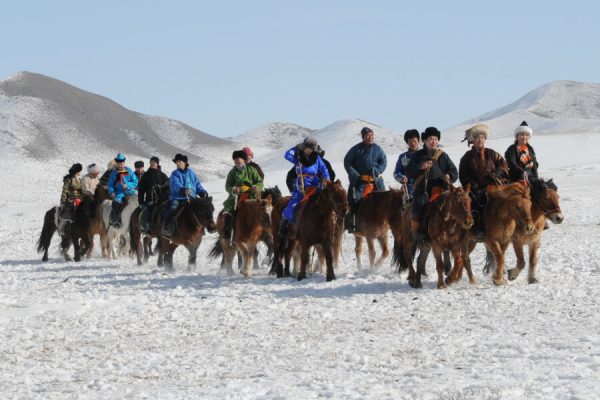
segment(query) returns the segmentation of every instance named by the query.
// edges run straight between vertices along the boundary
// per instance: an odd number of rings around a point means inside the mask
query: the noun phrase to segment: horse
[[[94,246],[94,236],[99,234],[100,238],[101,250],[103,258],[109,258],[108,249],[108,239],[106,227],[104,225],[102,215],[101,206],[103,201],[109,198],[106,188],[99,185],[95,188],[94,197],[94,214],[90,221],[88,232],[89,247],[86,256],[89,260],[92,254]]]
[[[390,189],[389,191],[377,192],[372,192],[362,200],[360,206],[356,223],[357,228],[354,233],[355,241],[355,251],[358,271],[362,270],[362,259],[361,261],[363,239],[366,239],[369,251],[369,261],[371,271],[374,271],[380,267],[389,256],[390,253],[388,245],[388,233],[390,229],[390,225],[399,226],[402,218],[403,200],[405,195],[404,189],[398,190]],[[375,261],[376,253],[374,243],[374,238],[378,241],[382,250],[382,253],[379,259]],[[393,229],[394,238],[400,240],[397,236],[399,233],[399,229]]]
[[[233,275],[232,262],[237,250],[238,258],[242,260],[242,266],[240,272],[247,277],[252,277],[254,255],[257,243],[262,239],[265,233],[270,234],[272,203],[272,196],[268,194],[266,199],[241,201],[236,208],[234,219],[234,227],[231,240],[222,236],[225,224],[223,211],[220,212],[217,219],[217,230],[220,236],[217,240],[209,255],[212,258],[222,255],[221,269],[225,269],[228,275]]]
[[[138,266],[148,262],[149,257],[158,254],[157,266],[162,266],[164,262],[164,254],[161,250],[160,229],[152,229],[153,224],[159,227],[161,220],[160,205],[168,200],[169,192],[169,186],[165,185],[154,185],[151,189],[151,202],[153,203],[152,212],[150,216],[150,230],[142,235],[141,228],[141,223],[140,219],[142,212],[146,212],[150,211],[147,207],[144,211],[140,206],[131,215],[129,227],[130,243],[132,252],[135,253]],[[158,238],[157,243],[152,250],[152,238]]]
[[[109,258],[116,259],[116,254],[114,250],[114,240],[124,235],[125,240],[125,244],[121,250],[121,254],[128,254],[130,247],[130,242],[129,227],[132,214],[138,207],[138,198],[137,195],[128,197],[125,205],[121,212],[121,225],[117,227],[109,225],[111,211],[112,209],[112,200],[104,200],[100,206],[103,223],[107,233],[108,241],[108,254]]]
[[[327,268],[325,278],[329,281],[336,279],[333,266],[335,253],[339,252],[339,233],[340,225],[343,230],[343,222],[340,222],[349,210],[347,194],[340,181],[335,182],[325,181],[322,190],[309,198],[303,206],[303,210],[297,210],[297,235],[295,239],[285,240],[277,239],[276,250],[271,271],[276,273],[278,277],[289,275],[289,256],[296,240],[300,247],[301,259],[300,270],[297,275],[298,280],[306,279],[306,271],[309,260],[309,250],[311,246],[320,245],[323,251]],[[279,223],[281,219],[282,201],[277,206],[279,213]],[[284,270],[281,260],[285,254],[286,260],[286,270]],[[290,243],[286,247],[286,241]]]
[[[524,235],[531,235],[538,232],[533,222],[531,213],[532,203],[530,199],[530,188],[520,183],[513,183],[496,186],[488,186],[487,194],[489,200],[483,214],[485,233],[484,242],[488,251],[488,258],[484,271],[490,269],[493,261],[496,267],[492,282],[496,285],[502,285],[506,283],[504,276],[504,267],[505,253],[508,246],[512,241],[515,233],[519,228]],[[469,254],[475,248],[476,242],[472,237],[469,242]],[[470,263],[468,257],[464,264]]]
[[[65,261],[72,261],[68,251],[72,243],[74,249],[74,261],[81,261],[81,255],[85,254],[90,245],[90,242],[87,233],[93,213],[94,202],[90,197],[84,196],[80,204],[75,209],[75,218],[73,222],[67,222],[64,228],[64,232],[61,236],[60,249]],[[59,207],[55,206],[45,212],[44,222],[40,236],[37,242],[37,252],[43,252],[42,262],[48,261],[48,252],[54,233],[58,230],[59,222]]]
[[[153,235],[160,238],[159,257],[161,251],[163,254],[164,262],[169,270],[173,270],[173,258],[174,252],[179,245],[183,245],[189,251],[188,264],[188,270],[195,272],[197,254],[197,250],[200,245],[206,229],[210,233],[216,232],[216,225],[213,218],[214,208],[212,201],[212,197],[190,199],[183,204],[172,218],[175,218],[176,223],[176,227],[171,238],[166,238],[160,234],[164,221],[159,221],[152,225]]]
[[[527,244],[529,251],[528,283],[533,284],[538,282],[536,275],[536,270],[538,258],[537,253],[540,246],[542,233],[543,233],[547,218],[555,224],[560,224],[564,220],[564,216],[561,210],[559,202],[558,189],[551,179],[547,181],[540,179],[531,182],[531,191],[532,197],[531,216],[537,232],[528,235],[522,225],[518,224],[512,237],[512,244],[517,260],[516,267],[508,270],[508,279],[512,281],[516,279],[524,268],[526,263],[523,249]],[[486,271],[495,268],[493,257],[488,256],[487,258],[490,262]]]

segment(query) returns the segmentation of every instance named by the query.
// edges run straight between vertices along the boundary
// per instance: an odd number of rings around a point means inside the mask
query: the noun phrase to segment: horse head
[[[339,179],[334,182],[328,180],[324,181],[324,189],[322,193],[326,195],[330,200],[333,208],[336,213],[340,217],[344,217],[348,212],[350,210],[347,198],[347,193]]]
[[[525,226],[525,230],[527,234],[531,234],[537,232],[531,216],[531,209],[532,203],[530,199],[530,188],[520,183],[514,183],[500,186],[494,186],[488,191],[488,195],[492,198],[499,198],[507,203],[506,207],[513,218],[519,223]]]
[[[204,198],[200,198],[194,199],[190,201],[190,209],[195,218],[196,222],[200,225],[204,226],[209,233],[214,233],[217,228],[213,216],[214,211],[214,207],[212,201],[212,197],[206,197]]]
[[[266,228],[271,227],[272,222],[271,218],[272,210],[272,195],[269,193],[266,197],[260,200],[258,204],[262,212],[261,217],[261,225]]]
[[[532,200],[543,213],[546,217],[556,224],[560,224],[564,219],[564,215],[560,208],[558,190],[556,185],[552,179],[545,181],[542,179],[538,179],[531,182],[532,194]]]
[[[270,194],[271,198],[271,203],[273,204],[277,204],[282,198],[283,197],[281,192],[277,185],[276,186],[264,189],[261,194],[261,199],[266,199]]]

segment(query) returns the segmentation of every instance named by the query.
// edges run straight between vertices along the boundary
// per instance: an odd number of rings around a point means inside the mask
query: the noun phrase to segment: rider
[[[87,166],[87,174],[81,178],[81,185],[83,193],[86,197],[87,196],[93,199],[96,188],[100,182],[99,175],[100,169],[98,165],[93,163]]]
[[[458,173],[454,164],[448,155],[439,148],[439,142],[441,135],[440,131],[434,127],[429,127],[422,133],[421,137],[424,144],[423,148],[417,151],[407,166],[406,171],[409,179],[414,179],[414,187],[412,207],[412,215],[410,227],[411,234],[414,240],[423,240],[427,236],[423,227],[423,218],[427,209],[427,205],[438,197],[443,191],[447,189],[447,182],[455,182],[458,177]]]
[[[163,216],[163,223],[162,235],[167,238],[171,238],[175,228],[176,220],[173,216],[181,203],[192,198],[201,197],[208,197],[208,193],[203,186],[201,182],[193,170],[189,168],[188,157],[178,153],[172,161],[176,164],[177,169],[172,172],[170,178],[170,202],[169,207],[165,209]]]
[[[259,165],[255,162],[254,161],[253,156],[254,158],[253,150],[248,146],[242,148],[242,151],[246,154],[247,158],[247,160],[245,164],[252,167],[257,170],[262,180],[263,179],[264,181],[264,173]]]
[[[316,152],[321,158],[327,169],[330,176],[330,181],[334,181],[336,176],[335,172],[332,167],[329,161],[324,158],[325,154],[325,150],[318,146]],[[292,167],[288,172],[286,178],[286,185],[291,194],[294,189],[294,183],[297,177],[297,172],[295,167]]]
[[[244,150],[235,150],[232,155],[234,166],[228,174],[226,179],[225,188],[229,196],[223,203],[224,209],[223,213],[224,223],[223,238],[228,240],[231,238],[235,209],[236,196],[238,203],[247,199],[255,199],[259,198],[263,187],[263,180],[260,174],[256,168],[250,165],[247,154]]]
[[[134,162],[135,174],[139,181],[145,172],[144,167],[144,162],[140,160]]]
[[[371,128],[365,126],[361,131],[362,141],[351,148],[344,158],[344,166],[348,174],[350,183],[348,192],[349,194],[348,198],[351,212],[346,217],[345,225],[347,230],[351,233],[355,231],[355,221],[359,206],[360,199],[364,197],[374,190],[379,191],[384,191],[385,187],[382,175],[387,165],[387,160],[386,155],[382,148],[374,143],[375,135]]]
[[[142,231],[147,232],[149,228],[149,223],[151,219],[153,207],[160,199],[158,198],[163,188],[169,188],[169,178],[166,174],[162,172],[159,158],[155,156],[150,158],[149,168],[142,176],[139,182],[138,191],[139,189],[139,204],[143,211],[140,217],[140,227]]]
[[[512,182],[520,181],[524,181],[526,176],[531,181],[538,179],[538,164],[534,149],[528,142],[533,134],[532,128],[528,126],[527,122],[523,121],[515,130],[515,143],[509,146],[505,153],[505,157],[509,168],[509,177]]]
[[[130,168],[125,166],[126,159],[124,154],[118,153],[115,159],[116,165],[115,169],[111,171],[108,181],[108,194],[113,201],[109,224],[119,228],[121,224],[121,212],[128,197],[137,196],[137,189],[138,181],[134,171]]]
[[[64,233],[64,229],[67,222],[73,222],[75,218],[75,210],[81,201],[82,195],[81,182],[79,176],[82,170],[82,166],[79,162],[71,166],[68,172],[68,174],[63,177],[63,188],[61,194],[59,212],[59,222],[58,226],[59,232],[62,236]]]
[[[408,146],[408,150],[399,156],[394,172],[394,176],[395,180],[403,185],[407,185],[408,195],[412,196],[414,191],[414,179],[409,179],[406,175],[406,168],[418,150],[420,139],[420,135],[417,129],[409,129],[404,134],[404,140]]]
[[[294,189],[290,200],[283,212],[283,216],[278,234],[281,237],[285,239],[294,237],[295,233],[291,226],[296,224],[296,211],[301,201],[307,196],[311,196],[321,188],[324,180],[329,180],[330,176],[326,166],[317,152],[318,146],[317,139],[310,137],[306,137],[303,142],[290,149],[285,153],[284,158],[295,165],[297,173],[297,177],[294,184]]]
[[[459,176],[462,187],[465,187],[470,184],[472,201],[472,211],[475,222],[472,229],[473,236],[479,240],[483,238],[484,232],[482,213],[487,203],[487,186],[502,184],[508,176],[508,166],[505,160],[500,154],[493,150],[485,147],[485,143],[490,133],[489,126],[482,124],[478,124],[465,131],[465,139],[472,148],[466,152],[460,160],[459,169]]]

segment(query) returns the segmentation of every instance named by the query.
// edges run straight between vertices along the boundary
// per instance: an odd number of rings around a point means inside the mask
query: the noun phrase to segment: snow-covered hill
[[[279,122],[271,122],[249,130],[238,136],[230,138],[233,141],[241,145],[239,146],[249,145],[253,146],[255,153],[257,149],[263,152],[271,150],[275,150],[292,145],[303,138],[308,136],[315,132],[315,130],[291,123]]]

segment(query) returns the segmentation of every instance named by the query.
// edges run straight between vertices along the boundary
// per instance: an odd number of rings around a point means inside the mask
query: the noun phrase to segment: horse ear
[[[342,183],[340,179],[338,179],[334,182],[337,183],[335,184],[342,185]]]

